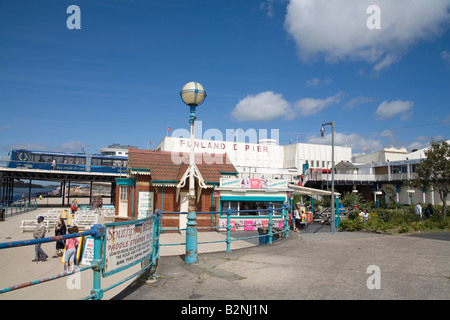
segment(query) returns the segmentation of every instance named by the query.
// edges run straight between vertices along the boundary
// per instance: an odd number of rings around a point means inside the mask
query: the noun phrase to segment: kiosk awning
[[[305,187],[291,184],[288,186],[292,187],[293,193],[295,194],[299,194],[311,196],[322,195],[330,195],[331,197],[331,191],[324,190],[312,188]],[[340,196],[340,193],[334,191],[335,196]]]

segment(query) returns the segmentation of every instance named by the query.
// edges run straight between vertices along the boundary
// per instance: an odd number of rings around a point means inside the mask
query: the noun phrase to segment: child
[[[76,248],[79,243],[79,242],[78,238],[69,238],[71,239],[66,239],[65,244],[65,254],[64,258],[65,268],[65,272],[68,272],[69,265],[69,261],[71,263],[71,267],[72,271],[71,270],[72,274],[75,270],[76,250]],[[69,234],[74,234],[77,230],[73,228],[69,228]]]

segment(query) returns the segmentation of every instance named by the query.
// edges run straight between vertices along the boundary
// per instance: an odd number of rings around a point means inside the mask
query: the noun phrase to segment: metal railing
[[[28,240],[0,243],[0,249],[10,249],[23,246],[34,245],[73,238],[93,236],[93,259],[90,265],[77,270],[77,273],[91,269],[93,272],[93,287],[89,294],[84,300],[92,299],[97,300],[102,299],[103,293],[114,288],[122,283],[142,274],[149,269],[150,277],[154,277],[159,257],[159,240],[161,221],[162,217],[157,213],[148,218],[126,222],[111,223],[104,226],[96,224],[88,231],[59,236]],[[119,267],[111,270],[111,257],[115,255],[111,250],[111,244],[108,249],[107,243],[112,240],[107,237],[114,236],[120,227],[127,228],[129,235],[132,229],[135,234],[139,235],[151,244],[150,248],[145,248],[142,255],[135,259],[131,259],[126,263]],[[141,263],[142,267],[139,271],[106,288],[101,288],[101,278],[117,273],[129,268],[137,263]],[[27,282],[0,290],[1,294],[47,282],[72,275],[69,271],[61,274]],[[151,226],[146,229],[145,224],[150,224]],[[151,240],[147,239],[151,233]],[[108,257],[108,263],[105,262]],[[136,240],[136,243],[141,242]]]
[[[201,212],[196,212],[197,215],[211,215],[211,225],[207,227],[197,227],[197,230],[213,230],[220,231],[224,229],[226,230],[226,237],[224,240],[204,241],[198,241],[197,244],[226,243],[226,252],[231,252],[231,242],[241,240],[245,240],[255,238],[267,237],[267,243],[272,244],[274,236],[277,237],[289,236],[289,217],[287,209],[283,208],[273,208],[271,207],[267,209],[251,210],[235,210],[229,209],[225,211]],[[231,238],[231,230],[237,226],[231,224],[231,218],[244,219],[252,219],[257,220],[264,219],[268,219],[267,226],[257,223],[251,224],[247,224],[246,227],[267,228],[267,233],[258,231],[258,235],[236,238]],[[218,214],[222,217],[226,217],[226,225],[213,226],[213,215],[215,215]],[[274,218],[278,218],[283,221],[283,228],[274,227]],[[162,228],[162,232],[167,231],[185,231],[187,228]],[[162,246],[186,245],[186,241],[179,243],[159,244]],[[162,212],[162,215],[169,214],[187,214],[187,212]],[[236,215],[236,213],[247,213],[250,215]],[[260,215],[261,212],[266,213],[266,215]],[[258,215],[251,215],[256,213],[260,214]]]
[[[0,204],[0,209],[6,210],[5,211],[5,218],[8,217],[8,212],[10,217],[14,215],[16,215],[27,212],[38,209],[37,208],[37,203],[36,199],[31,201],[21,201],[8,204],[5,203],[4,205]]]
[[[161,244],[159,240],[162,231],[186,230],[182,229],[161,228],[164,214],[173,213],[184,214],[179,212],[162,212],[158,209],[151,217],[139,220],[111,223],[103,225],[96,224],[88,231],[59,236],[11,242],[0,243],[0,249],[13,249],[13,248],[81,237],[93,237],[93,259],[89,266],[77,269],[77,272],[92,270],[93,274],[93,286],[90,294],[82,300],[92,299],[97,300],[102,299],[104,293],[131,279],[149,271],[150,277],[154,278],[160,255],[160,247],[171,245],[185,245],[185,243],[179,243]],[[226,252],[231,252],[231,241],[242,240],[263,237],[267,237],[267,243],[271,245],[274,237],[288,236],[289,230],[288,212],[286,208],[275,209],[271,207],[267,209],[253,210],[231,210],[211,212],[198,212],[198,214],[210,214],[212,220],[215,213],[226,218],[226,226],[213,226],[213,219],[210,227],[200,227],[196,229],[226,229],[226,240],[197,242],[203,244],[222,242],[226,243]],[[267,233],[263,232],[258,235],[238,238],[231,238],[231,231],[234,226],[230,223],[232,218],[268,219],[267,226],[257,224],[251,226],[267,228]],[[123,257],[123,250],[116,250],[120,240],[126,234],[128,244],[130,231],[142,236],[134,242],[136,246],[132,248],[134,257],[136,257],[136,249],[141,244],[145,246],[144,253],[136,259]],[[140,262],[142,269],[106,288],[101,288],[101,278],[126,270]],[[51,281],[73,275],[69,272],[64,272],[55,276],[51,276],[41,279],[34,280],[0,290],[0,295],[5,293]],[[283,228],[274,227],[274,217],[283,221]],[[252,215],[256,212],[265,212],[267,215]],[[114,255],[120,261],[113,262]],[[245,216],[235,214],[249,213]],[[151,223],[151,227],[146,227],[147,223]],[[151,228],[151,240],[148,232]],[[119,251],[122,256],[118,255]]]

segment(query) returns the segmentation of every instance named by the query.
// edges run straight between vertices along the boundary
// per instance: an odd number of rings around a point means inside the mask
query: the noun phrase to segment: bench
[[[21,233],[30,231],[33,232],[38,224],[37,221],[38,220],[21,220],[21,226],[20,224]],[[47,231],[48,233],[49,229],[49,222],[44,220],[44,224],[46,225]]]
[[[44,218],[44,222],[48,222],[48,226],[51,227],[56,227],[57,224],[60,217],[61,217],[61,213],[60,210],[56,209],[51,209],[53,210],[48,210],[47,213],[45,213],[37,214],[36,217],[43,216]]]
[[[78,213],[77,215],[76,213],[73,221],[73,225],[78,227],[80,229],[88,230],[94,225],[99,223],[99,218],[98,214],[94,213]]]

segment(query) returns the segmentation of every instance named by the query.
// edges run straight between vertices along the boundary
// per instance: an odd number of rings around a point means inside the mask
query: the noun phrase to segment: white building
[[[330,145],[309,144],[303,143],[297,143],[286,145],[278,145],[276,139],[262,139],[257,143],[251,143],[230,141],[204,140],[195,139],[194,144],[195,152],[204,154],[211,157],[211,161],[214,162],[214,154],[220,154],[227,153],[228,157],[239,173],[241,177],[293,180],[300,175],[308,168],[320,168],[327,169],[331,168],[332,153],[332,149]],[[157,150],[175,152],[189,153],[190,149],[190,142],[189,138],[170,137],[166,137],[154,148]],[[335,163],[351,160],[351,147],[345,147],[335,146]]]
[[[128,156],[128,150],[130,147],[136,149],[139,147],[127,145],[113,144],[105,148],[101,148],[99,152],[103,155],[116,156]]]

